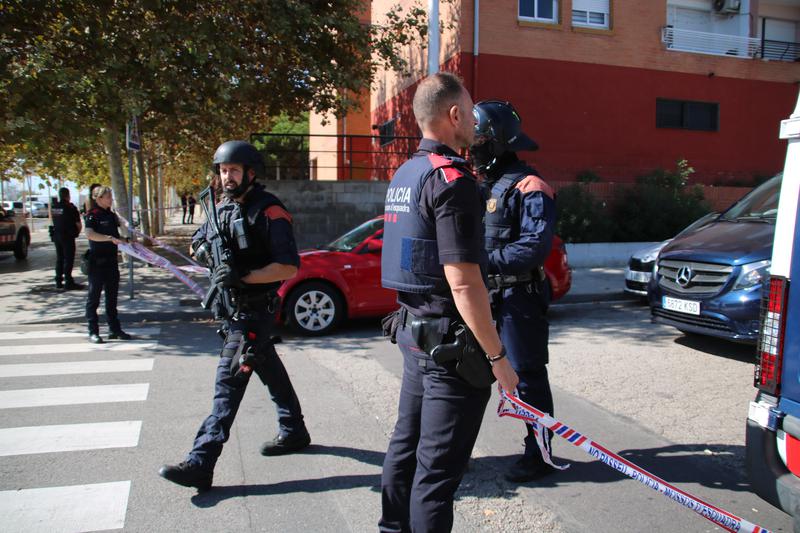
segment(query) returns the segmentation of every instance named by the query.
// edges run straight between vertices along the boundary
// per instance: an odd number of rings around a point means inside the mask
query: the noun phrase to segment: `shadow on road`
[[[674,342],[683,346],[703,352],[708,354],[746,363],[754,363],[756,358],[756,346],[749,344],[736,343],[717,338],[694,334],[686,334],[675,339]]]
[[[371,487],[379,492],[380,480],[380,474],[365,474],[361,475],[348,475],[311,479],[290,480],[271,484],[239,485],[220,487],[214,487],[209,491],[196,494],[190,499],[194,505],[201,508],[211,508],[221,502],[231,498],[251,496],[261,496],[294,493],[314,493],[327,492],[333,490],[346,490],[363,487]]]
[[[618,454],[632,463],[669,483],[675,484],[696,483],[710,488],[734,491],[751,491],[744,472],[731,467],[731,458],[744,456],[744,446],[727,445],[697,444],[695,445],[672,445],[658,448],[622,450]],[[571,467],[564,471],[555,473],[537,481],[535,485],[543,488],[575,483],[611,483],[630,478],[597,460],[592,460],[587,457],[587,461],[571,461]],[[502,468],[508,468],[513,461],[498,457],[486,460],[506,460]],[[556,458],[555,463],[560,464],[565,461]],[[510,487],[517,484],[506,482]]]

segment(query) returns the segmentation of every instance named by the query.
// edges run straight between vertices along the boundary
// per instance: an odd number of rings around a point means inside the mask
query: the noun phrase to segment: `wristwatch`
[[[495,356],[494,356],[487,354],[486,356],[490,363],[491,364],[493,364],[498,361],[506,357],[506,350],[504,346],[502,346],[499,354]]]

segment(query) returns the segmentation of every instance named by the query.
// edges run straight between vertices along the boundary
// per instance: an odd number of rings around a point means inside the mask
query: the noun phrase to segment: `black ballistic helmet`
[[[254,146],[249,143],[244,141],[235,140],[225,142],[218,147],[213,158],[213,167],[215,174],[220,175],[220,164],[225,163],[241,164],[244,170],[242,183],[234,189],[230,191],[225,190],[225,194],[230,197],[238,197],[245,192],[251,183],[248,173],[249,168],[255,171],[255,179],[265,177],[265,163],[262,155]]]
[[[524,133],[521,128],[521,119],[512,105],[508,102],[492,100],[479,102],[472,108],[475,119],[475,142],[469,149],[473,161],[478,172],[484,173],[493,167],[501,156],[507,152],[534,151],[538,149],[538,144]]]

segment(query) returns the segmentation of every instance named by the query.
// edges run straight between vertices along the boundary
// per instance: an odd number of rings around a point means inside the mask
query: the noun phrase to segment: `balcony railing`
[[[669,50],[683,51],[706,54],[747,58],[759,57],[761,48],[761,39],[690,30],[680,29],[667,26],[662,29],[662,41]]]
[[[761,57],[767,59],[785,61],[800,61],[800,43],[763,39],[761,49]]]

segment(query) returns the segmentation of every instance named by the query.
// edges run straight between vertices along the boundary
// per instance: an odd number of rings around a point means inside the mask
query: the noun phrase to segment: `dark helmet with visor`
[[[243,165],[243,176],[242,181],[234,190],[225,190],[225,195],[234,198],[242,195],[252,183],[248,174],[249,169],[255,170],[255,176],[253,180],[265,177],[265,164],[262,154],[251,144],[244,141],[234,140],[225,142],[218,147],[213,158],[213,169],[215,174],[220,175],[220,164],[227,163]]]
[[[484,173],[492,169],[496,164],[501,156],[507,152],[533,151],[538,149],[538,144],[524,133],[521,128],[521,119],[512,105],[508,102],[492,100],[476,103],[473,109],[475,121],[475,140],[469,151],[476,170],[480,173]]]

